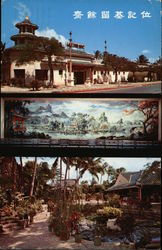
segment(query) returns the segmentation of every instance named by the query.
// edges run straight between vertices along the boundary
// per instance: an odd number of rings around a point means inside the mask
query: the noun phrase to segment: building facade
[[[85,52],[85,46],[81,44],[77,44],[70,41],[69,45],[64,51],[63,57],[59,61],[56,56],[52,55],[52,63],[53,71],[54,85],[71,86],[83,84],[90,86],[96,83],[103,84],[109,84],[117,81],[119,82],[123,81],[124,82],[128,80],[128,76],[129,72],[119,72],[107,71],[104,65],[101,60],[97,60],[94,55],[89,53]],[[11,36],[11,40],[15,42],[14,46],[5,50],[6,59],[3,65],[2,70],[2,81],[7,83],[13,78],[20,79],[24,86],[28,86],[32,80],[38,80],[43,81],[44,86],[48,85],[50,77],[50,72],[48,64],[48,58],[44,55],[43,60],[36,60],[30,63],[23,64],[21,65],[17,65],[16,60],[19,54],[22,47],[26,44],[32,44],[37,37],[35,32],[39,27],[31,22],[27,16],[25,20],[15,25],[19,30],[18,34]],[[38,53],[45,53],[41,49]]]

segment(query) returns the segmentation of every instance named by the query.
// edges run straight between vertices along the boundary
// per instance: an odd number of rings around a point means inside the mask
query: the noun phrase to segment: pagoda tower
[[[31,23],[31,21],[30,21],[28,16],[26,16],[24,20],[25,21],[19,22],[21,23],[16,23],[15,27],[19,29],[19,33],[15,35],[11,36],[11,41],[12,39],[15,43],[15,46],[22,46],[26,44],[30,43],[36,38],[35,31],[36,29],[37,31],[38,27],[36,24]]]

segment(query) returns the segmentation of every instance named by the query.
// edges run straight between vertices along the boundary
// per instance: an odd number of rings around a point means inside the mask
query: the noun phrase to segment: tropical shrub
[[[97,215],[99,215],[108,218],[106,219],[111,218],[109,219],[121,217],[122,213],[122,210],[118,208],[115,208],[110,206],[106,206],[102,209],[98,209],[97,211]]]
[[[118,207],[119,209],[120,205],[120,196],[116,194],[114,195],[112,196],[114,197],[109,198],[109,205],[112,207]]]
[[[118,217],[116,222],[120,227],[123,233],[126,234],[131,233],[133,231],[135,224],[135,219],[133,215],[131,214],[127,214],[123,213],[122,216]]]
[[[6,194],[4,191],[2,191],[1,187],[0,190],[0,208],[1,208],[7,204],[8,202]]]

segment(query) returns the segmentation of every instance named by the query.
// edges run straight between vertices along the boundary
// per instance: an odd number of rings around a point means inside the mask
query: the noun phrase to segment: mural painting
[[[119,100],[111,99],[113,100],[99,99],[51,99],[27,100],[18,99],[14,100],[5,100],[5,138],[25,138],[58,139],[93,139],[132,140],[158,140],[158,101],[152,100],[124,100],[126,99]]]

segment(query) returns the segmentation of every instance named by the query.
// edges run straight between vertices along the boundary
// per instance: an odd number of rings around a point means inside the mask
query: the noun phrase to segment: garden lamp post
[[[72,44],[72,40],[71,35],[72,37],[72,33],[71,30],[69,34],[70,36],[70,40],[69,38],[70,44],[69,42],[70,50],[70,59],[69,72],[69,81],[71,84],[71,79],[72,65],[71,56]]]
[[[104,47],[105,51],[104,56],[105,54],[105,59],[106,61],[107,48],[107,41],[105,39],[104,44],[105,44]],[[105,64],[105,77],[106,75],[106,62]]]

